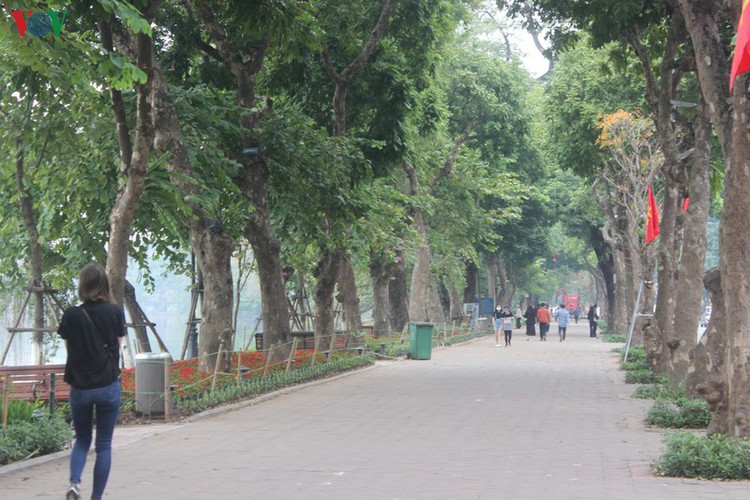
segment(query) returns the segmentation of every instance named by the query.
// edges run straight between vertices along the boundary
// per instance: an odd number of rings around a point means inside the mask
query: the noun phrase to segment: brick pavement
[[[661,431],[643,429],[642,418],[650,402],[630,399],[634,386],[625,385],[611,345],[589,338],[585,323],[571,326],[566,343],[558,342],[554,324],[548,341],[528,340],[516,329],[512,348],[496,348],[490,337],[453,347],[433,350],[432,360],[381,362],[375,368],[294,390],[259,403],[183,425],[116,430],[118,442],[106,498],[115,499],[459,499],[749,499],[750,482],[715,482],[654,477],[649,468],[661,449]],[[67,476],[66,457],[0,474],[0,495],[5,499],[62,498]],[[91,460],[86,469],[84,492],[90,492]]]

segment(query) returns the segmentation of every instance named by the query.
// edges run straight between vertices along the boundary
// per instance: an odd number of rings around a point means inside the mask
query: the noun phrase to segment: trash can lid
[[[138,360],[158,360],[165,359],[169,358],[169,354],[164,352],[162,353],[142,353],[136,354],[135,359]]]
[[[416,326],[434,326],[434,323],[410,323]]]

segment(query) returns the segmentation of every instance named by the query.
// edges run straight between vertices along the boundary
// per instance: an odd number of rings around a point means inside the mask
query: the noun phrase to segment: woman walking
[[[597,305],[595,304],[590,307],[587,316],[589,322],[590,330],[590,338],[597,338],[597,331],[598,321],[599,317],[597,313]]]
[[[523,315],[524,314],[520,303],[514,313],[516,324],[515,328],[520,329],[521,327]]]
[[[120,407],[121,388],[119,377],[119,343],[125,332],[124,314],[120,306],[111,303],[109,283],[103,266],[91,263],[85,266],[79,274],[78,295],[83,304],[66,309],[57,332],[66,342],[67,356],[64,380],[71,386],[70,405],[76,438],[70,460],[70,485],[66,493],[66,500],[77,500],[81,498],[80,483],[88,452],[92,442],[94,409],[96,409],[96,460],[94,465],[92,499],[97,500],[102,498],[111,468],[111,446],[113,433]]]
[[[502,307],[498,304],[495,309],[493,313],[493,323],[496,343],[496,347],[500,347],[499,339],[500,333],[502,329],[502,324],[503,312]]]
[[[536,336],[536,331],[535,327],[536,319],[536,311],[533,306],[529,304],[526,311],[523,316],[524,316],[526,324],[526,330],[527,340],[529,340],[532,336]]]

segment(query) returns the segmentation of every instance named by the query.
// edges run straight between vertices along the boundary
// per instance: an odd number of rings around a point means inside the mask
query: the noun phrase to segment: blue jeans
[[[106,486],[111,466],[111,446],[113,434],[120,408],[121,390],[120,380],[116,381],[105,387],[90,389],[81,389],[71,388],[70,403],[76,439],[71,455],[70,464],[70,483],[80,483],[87,456],[92,440],[93,420],[94,408],[96,408],[96,439],[95,443],[96,457],[92,495],[92,499],[101,499]]]

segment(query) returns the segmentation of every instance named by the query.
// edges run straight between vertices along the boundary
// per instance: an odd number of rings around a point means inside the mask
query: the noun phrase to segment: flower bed
[[[286,373],[287,359],[270,364],[266,369],[267,361],[263,352],[253,351],[232,353],[230,372],[216,374],[215,387],[213,374],[202,372],[198,369],[199,359],[193,359],[175,362],[170,365],[170,382],[174,406],[180,416],[184,416],[235,400],[251,397],[283,387],[300,383],[336,373],[365,366],[373,362],[373,356],[349,352],[332,352],[329,359],[325,353],[318,353],[313,366],[313,350],[298,350],[293,357],[290,371]],[[125,421],[135,417],[135,369],[125,369],[121,374],[123,393],[123,410]]]

